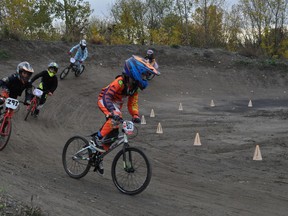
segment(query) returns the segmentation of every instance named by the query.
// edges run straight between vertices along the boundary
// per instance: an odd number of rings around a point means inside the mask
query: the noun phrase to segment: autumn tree
[[[242,13],[246,22],[246,27],[245,25],[246,32],[245,36],[246,40],[246,44],[250,43],[252,47],[253,47],[259,51],[263,54],[268,54],[269,56],[273,56],[281,54],[280,48],[283,43],[287,37],[285,33],[287,30],[287,8],[288,0],[269,0],[265,1],[257,0],[240,0],[240,6],[242,10]]]
[[[211,47],[222,47],[225,42],[225,41],[223,37],[223,9],[215,5],[206,5],[206,0],[203,7],[198,7],[193,15],[194,27],[194,31],[196,31],[198,35],[198,37],[193,39],[198,41],[198,46]]]
[[[198,3],[198,0],[176,0],[175,5],[175,10],[177,14],[181,17],[181,24],[183,35],[183,44],[189,45],[189,23],[191,23],[191,19],[192,11],[194,4],[194,3]],[[190,21],[189,19],[190,17]]]
[[[159,40],[163,35],[163,23],[168,23],[164,20],[172,20],[166,17],[171,15],[171,11],[173,7],[173,0],[146,0],[146,6],[148,10],[146,15],[147,23],[148,35],[148,39],[147,43],[152,44],[154,44],[156,41],[159,42]],[[178,24],[178,22],[174,24]]]
[[[6,0],[1,1],[1,29],[6,32],[6,37],[23,38],[27,38],[34,39],[41,38],[45,36],[49,37],[49,34],[51,34],[52,24],[52,20],[51,13],[54,13],[51,6],[56,2],[53,0],[33,0],[29,1],[21,0],[16,0],[12,1]]]
[[[65,30],[64,34],[67,40],[77,40],[81,38],[85,35],[89,22],[89,16],[91,15],[92,11],[90,8],[90,3],[86,1],[82,0],[65,0],[61,1],[57,1],[56,7],[56,17],[64,21],[65,25]]]
[[[236,51],[241,47],[242,41],[243,35],[244,37],[243,26],[243,22],[240,10],[238,6],[234,5],[233,7],[232,5],[231,11],[225,13],[225,20],[223,24],[223,31],[224,37],[226,41],[226,48],[231,51]]]
[[[139,44],[144,44],[146,40],[145,25],[145,15],[147,11],[146,6],[141,0],[118,0],[112,7],[111,11],[114,21],[113,29],[112,34],[113,34],[114,42],[118,43],[120,42],[124,42],[132,44],[136,43]]]

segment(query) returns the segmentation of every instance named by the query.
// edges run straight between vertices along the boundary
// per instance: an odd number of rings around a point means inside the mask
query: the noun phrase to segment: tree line
[[[229,8],[227,0],[116,0],[110,9],[108,17],[92,17],[93,11],[89,2],[82,0],[1,0],[0,5],[0,38],[39,40],[58,40],[75,41],[85,36],[89,42],[96,44],[121,44],[162,45],[179,46],[183,45],[188,46],[210,48],[223,48],[233,51],[240,51],[250,56],[261,55],[276,58],[288,58],[288,0],[240,0]]]

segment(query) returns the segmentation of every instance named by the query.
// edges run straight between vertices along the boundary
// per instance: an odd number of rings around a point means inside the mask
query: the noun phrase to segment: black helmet
[[[148,51],[147,49],[146,58],[150,60],[154,59],[154,54],[153,50],[149,49]]]

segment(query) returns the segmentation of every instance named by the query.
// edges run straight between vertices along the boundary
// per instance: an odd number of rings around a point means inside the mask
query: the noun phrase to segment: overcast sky
[[[112,5],[115,1],[116,0],[87,0],[90,2],[92,10],[93,8],[94,10],[94,15],[99,17],[103,17],[108,16]],[[231,6],[232,4],[236,4],[239,0],[226,0],[227,3]]]
[[[91,6],[91,7],[94,11],[95,16],[103,17],[108,16],[111,8],[113,2],[114,4],[115,0],[87,0],[90,2]]]

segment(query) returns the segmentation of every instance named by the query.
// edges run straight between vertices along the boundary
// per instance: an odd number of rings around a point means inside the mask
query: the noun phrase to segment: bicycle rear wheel
[[[70,69],[71,68],[67,67],[64,69],[63,70],[60,75],[60,78],[61,80],[65,78],[68,74],[70,70]]]
[[[122,150],[117,153],[112,163],[111,173],[113,182],[119,191],[125,194],[130,195],[135,195],[140,193],[146,189],[150,182],[152,174],[152,169],[149,161],[146,155],[139,149],[132,147],[125,148],[125,152]]]
[[[24,120],[26,121],[27,120],[29,115],[32,114],[35,109],[36,107],[35,101],[33,99],[31,102],[31,104],[30,104],[25,117]],[[34,106],[34,110],[33,109]]]
[[[85,68],[84,64],[83,66],[82,64],[80,70],[75,71],[75,76],[78,77],[84,72]]]
[[[0,130],[0,151],[2,151],[7,145],[11,135],[12,127],[12,122],[9,120],[7,120],[3,123],[3,117],[0,121],[0,128],[2,128],[2,123],[3,125],[3,128],[1,132]]]
[[[65,172],[71,177],[77,179],[84,177],[89,171],[91,166],[89,162],[89,158],[90,158],[92,153],[90,149],[87,149],[83,151],[79,151],[82,149],[87,146],[88,146],[88,142],[84,137],[78,136],[74,136],[67,141],[63,149],[62,156],[62,161]]]

